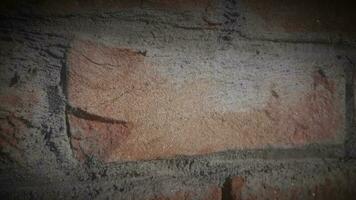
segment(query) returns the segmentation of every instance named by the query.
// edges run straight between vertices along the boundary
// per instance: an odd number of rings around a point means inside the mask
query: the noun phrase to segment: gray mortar
[[[355,38],[346,38],[340,39],[331,35],[287,35],[279,34],[267,35],[251,34],[237,16],[234,22],[227,24],[221,28],[207,29],[199,22],[200,13],[188,12],[183,13],[172,11],[167,12],[140,8],[130,9],[118,12],[113,11],[64,14],[46,14],[33,12],[30,6],[29,10],[12,14],[0,14],[0,89],[11,86],[21,90],[27,90],[26,85],[38,88],[44,93],[33,118],[29,121],[30,137],[26,138],[24,148],[25,156],[22,162],[14,163],[1,153],[0,174],[0,196],[11,199],[138,199],[185,188],[202,187],[214,184],[224,187],[227,178],[238,175],[257,184],[262,179],[281,188],[292,179],[298,185],[308,187],[303,180],[310,184],[330,176],[342,178],[346,182],[340,185],[344,195],[339,199],[348,199],[355,191],[356,170],[355,155],[356,144],[353,112],[354,108],[354,71],[356,60]],[[77,37],[87,37],[109,44],[118,44],[146,51],[148,56],[156,56],[157,49],[192,49],[200,55],[209,56],[220,50],[222,54],[228,50],[241,49],[271,53],[270,49],[283,51],[287,50],[293,56],[304,56],[303,51],[327,53],[331,51],[345,67],[346,80],[345,91],[347,130],[345,145],[312,145],[299,149],[270,149],[220,152],[215,154],[189,157],[183,156],[172,159],[103,164],[93,158],[80,165],[73,157],[68,136],[70,132],[66,122],[66,53],[71,41]],[[215,20],[223,19],[222,15],[226,10],[235,11],[240,16],[245,15],[238,4],[231,6],[228,2],[218,4],[219,10],[217,16],[210,16]],[[307,199],[306,194],[301,194],[301,199]],[[117,35],[127,35],[124,39]]]

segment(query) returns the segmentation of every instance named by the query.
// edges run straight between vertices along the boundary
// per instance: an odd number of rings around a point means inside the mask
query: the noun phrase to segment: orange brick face
[[[178,75],[172,78],[163,73],[167,66],[154,65],[154,59],[146,56],[138,50],[106,46],[102,44],[77,40],[73,45],[68,57],[69,68],[68,73],[68,97],[70,105],[90,114],[122,122],[127,125],[102,122],[69,116],[69,122],[71,129],[76,131],[72,136],[72,143],[81,158],[83,154],[94,155],[107,162],[122,160],[135,160],[165,158],[181,155],[198,155],[233,149],[249,149],[271,147],[295,148],[312,143],[321,143],[326,142],[337,143],[342,136],[344,123],[342,107],[343,96],[339,92],[342,82],[342,78],[336,78],[317,68],[310,70],[309,66],[297,74],[280,74],[276,72],[272,80],[266,80],[260,86],[272,85],[266,90],[260,90],[256,92],[249,92],[254,88],[247,88],[247,96],[240,87],[231,88],[216,81],[214,76],[210,77],[209,72],[201,72],[204,76],[200,78],[180,80]],[[249,101],[240,101],[244,98],[254,100],[260,98],[264,100],[253,104]],[[220,92],[224,91],[236,97],[229,99]],[[284,82],[272,82],[283,78]]]

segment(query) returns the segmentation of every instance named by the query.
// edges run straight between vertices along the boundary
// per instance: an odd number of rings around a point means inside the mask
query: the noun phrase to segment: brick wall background
[[[205,0],[193,1],[181,0],[113,1],[105,0],[81,1],[4,1],[0,8],[0,192],[2,199],[149,199],[190,200],[198,199],[213,200],[282,199],[354,199],[356,183],[355,95],[356,31],[354,24],[356,20],[351,4],[346,1],[285,1]]]

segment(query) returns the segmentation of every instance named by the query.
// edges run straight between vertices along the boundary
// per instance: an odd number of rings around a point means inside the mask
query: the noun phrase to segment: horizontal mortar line
[[[231,150],[220,152],[215,153],[215,155],[210,155],[212,156],[226,156],[230,155],[235,156],[242,156],[251,155],[256,157],[254,158],[263,158],[260,156],[264,156],[268,155],[270,156],[271,159],[275,159],[282,158],[282,159],[289,158],[294,158],[289,155],[294,155],[304,157],[308,156],[312,157],[316,156],[316,158],[321,158],[322,155],[333,155],[336,157],[341,157],[339,156],[335,156],[335,150],[343,150],[344,146],[342,144],[330,145],[312,144],[308,144],[310,145],[305,145],[299,148],[276,148],[254,149],[235,150]],[[278,155],[269,155],[274,153],[278,151]],[[249,158],[253,158],[255,157],[251,157]]]
[[[223,29],[215,27],[210,28],[195,26],[184,26],[167,22],[159,22],[159,24],[162,24],[169,25],[174,28],[178,28],[186,30],[196,30],[215,31],[230,32],[238,34],[240,38],[244,39],[248,41],[265,42],[281,43],[281,44],[285,43],[286,44],[305,44],[326,45],[330,45],[334,46],[336,45],[350,47],[356,47],[355,45],[350,42],[344,41],[346,42],[336,42],[338,43],[329,42],[325,39],[306,40],[290,39],[280,39],[276,38],[276,39],[264,37],[251,37],[244,34],[241,31],[232,29]]]
[[[336,159],[345,158],[344,151],[344,145],[342,144],[327,145],[317,144],[309,144],[299,148],[277,148],[255,149],[241,149],[229,150],[221,151],[203,155],[177,155],[172,158],[164,158],[147,160],[125,161],[118,161],[109,163],[110,167],[113,167],[131,164],[132,165],[138,164],[141,162],[151,163],[154,162],[161,162],[183,160],[194,161],[198,162],[205,159],[212,159],[216,161],[222,162],[239,161],[247,159],[258,160],[262,159],[265,160],[301,160],[305,158],[310,159],[329,159],[327,158],[333,159],[338,158]]]
[[[327,45],[333,45],[350,46],[355,47],[355,45],[350,42],[344,41],[346,42],[338,42],[336,43],[330,42],[326,39],[305,40],[291,39],[280,39],[276,38],[276,39],[264,37],[251,37],[244,34],[240,30],[219,28],[219,26],[208,27],[196,26],[187,26],[176,24],[170,22],[166,22],[157,20],[151,20],[133,19],[135,20],[129,19],[119,19],[119,21],[136,22],[144,22],[149,21],[152,23],[156,23],[156,26],[157,25],[161,24],[168,25],[174,28],[178,28],[186,30],[196,30],[215,31],[232,32],[236,33],[242,38],[248,41],[267,42],[279,43],[302,44],[306,44]]]
[[[175,28],[179,28],[187,30],[199,30],[214,31],[218,31],[234,33],[238,34],[240,38],[242,38],[248,41],[265,42],[281,43],[292,44],[309,44],[334,46],[336,45],[350,47],[356,47],[355,45],[350,42],[338,42],[332,43],[334,42],[329,42],[325,39],[306,40],[290,39],[285,39],[279,38],[281,39],[275,38],[276,39],[264,37],[254,37],[246,36],[248,35],[242,33],[242,31],[231,29],[210,28],[201,27],[197,26],[192,26],[192,27],[169,23],[161,23],[164,24],[169,25]]]
[[[131,22],[145,22],[143,23],[150,22],[153,26],[153,24],[157,25],[161,24],[168,25],[174,28],[178,28],[188,30],[195,30],[218,31],[227,31],[231,32],[236,33],[242,38],[248,41],[266,42],[294,44],[304,44],[327,45],[331,45],[336,46],[334,45],[350,47],[356,47],[352,42],[344,41],[335,42],[330,42],[326,39],[305,40],[295,39],[290,39],[274,38],[276,39],[265,37],[251,37],[243,33],[239,30],[231,29],[222,29],[217,26],[212,27],[190,26],[186,26],[163,21],[158,19],[144,19],[139,18],[137,19],[127,18],[123,15],[124,18],[117,19],[118,22],[122,21]],[[101,17],[96,14],[78,15],[79,16],[72,14],[68,16],[75,17],[81,17],[86,18],[97,17]],[[118,16],[109,16],[108,18],[114,18]],[[51,18],[56,18],[56,16],[52,16],[47,16]],[[43,15],[40,19],[46,19]],[[62,18],[60,17],[57,16],[57,18]],[[57,38],[58,36],[60,34],[57,34]],[[146,15],[149,16],[151,15]]]
[[[144,23],[148,21],[157,25],[161,24],[168,25],[174,28],[178,28],[186,30],[200,30],[213,31],[217,31],[230,32],[237,33],[240,37],[249,41],[270,42],[278,43],[282,43],[303,44],[308,44],[327,45],[331,45],[352,46],[356,46],[349,42],[339,42],[337,43],[329,42],[325,39],[308,40],[288,39],[278,39],[258,37],[251,37],[244,34],[239,30],[233,29],[229,29],[219,28],[219,26],[206,27],[198,26],[186,26],[164,21],[157,20],[151,19],[152,20],[146,19],[133,19],[129,18],[129,19],[122,18],[117,21],[136,22],[144,22]]]
[[[22,21],[27,20],[30,18],[36,19],[65,18],[63,19],[81,17],[87,18],[94,17],[102,18],[117,17],[126,17],[145,16],[149,17],[157,16],[156,12],[161,14],[163,12],[172,16],[185,16],[191,12],[170,11],[168,14],[166,9],[161,9],[145,7],[143,10],[140,6],[135,8],[123,9],[119,11],[103,11],[99,12],[95,11],[90,11],[79,13],[73,13],[75,12],[69,13],[44,13],[36,12],[38,13],[33,12],[29,14],[25,13],[19,13],[14,15],[4,14],[0,14],[0,20],[12,19]],[[145,10],[147,12],[141,12]]]
[[[12,34],[16,33],[23,34],[32,35],[37,37],[39,36],[43,36],[54,37],[60,39],[64,39],[68,38],[67,36],[53,32],[40,31],[32,29],[33,30],[26,30],[27,26],[26,28],[22,27],[21,28],[13,27],[1,27],[0,25],[0,29],[3,33],[1,34]],[[43,37],[39,39],[49,39],[47,38],[43,38]],[[58,44],[61,45],[66,46],[63,44]],[[32,27],[31,25],[30,27]]]
[[[26,182],[12,184],[0,184],[0,192],[3,191],[29,190],[33,188],[51,188],[56,189],[59,185],[64,186],[60,188],[71,188],[79,185],[80,186],[84,184],[89,185],[99,185],[103,183],[113,182],[118,181],[120,185],[129,182],[140,182],[135,184],[137,184],[137,185],[141,182],[148,181],[146,180],[151,180],[153,176],[130,177],[126,178],[122,178],[118,176],[117,177],[113,177],[109,179],[105,178],[99,178],[96,180],[84,180],[86,181],[72,180],[55,181],[45,182],[40,182],[36,184],[30,182],[28,183]],[[161,175],[163,176],[155,176],[155,178],[169,178],[174,179],[177,177],[173,176]],[[116,178],[120,178],[119,180]]]
[[[210,174],[207,179],[206,176],[196,175],[193,172],[192,174],[186,173],[162,174],[150,174],[141,176],[131,177],[127,177],[123,178],[120,176],[110,176],[110,178],[98,178],[95,180],[86,180],[82,181],[76,180],[51,181],[47,182],[39,182],[37,185],[32,182],[25,182],[10,184],[1,184],[0,191],[6,192],[15,191],[23,191],[30,190],[34,188],[38,188],[41,189],[45,188],[50,189],[56,189],[60,184],[62,189],[75,187],[84,185],[83,187],[89,185],[93,185],[95,186],[100,185],[103,183],[109,183],[122,185],[123,184],[131,183],[133,187],[140,186],[144,181],[151,180],[153,176],[155,179],[164,180],[168,179],[173,180],[178,180],[186,178],[196,179],[209,180],[215,176],[234,176],[238,173],[239,169],[235,166],[231,166],[227,168],[235,171],[227,172],[224,170]],[[356,159],[351,159],[346,162],[341,163],[341,169],[343,168],[348,169],[348,167],[353,166],[356,161]],[[264,168],[266,166],[270,166],[272,163],[262,163],[262,164],[251,168],[257,172]],[[292,169],[296,167],[301,169],[304,168],[303,165],[299,166],[291,165],[283,168],[286,169]],[[298,161],[301,163],[315,161],[315,159],[306,159]],[[334,170],[340,170],[340,167],[335,166]],[[337,162],[334,162],[340,164],[340,160],[332,159]],[[274,163],[275,165],[279,165],[281,163]],[[291,161],[283,160],[287,163]],[[217,166],[212,166],[209,168],[214,168]],[[203,171],[210,171],[208,170],[200,170]]]

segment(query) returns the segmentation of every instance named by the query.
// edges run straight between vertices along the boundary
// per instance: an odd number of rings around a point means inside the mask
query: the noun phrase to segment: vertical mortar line
[[[61,64],[62,66],[60,74],[60,84],[64,98],[64,115],[66,131],[67,138],[71,149],[72,149],[72,145],[70,141],[70,129],[68,117],[68,100],[67,81],[67,72],[68,74],[67,65],[67,59],[68,47],[65,49],[64,56],[62,59]]]
[[[350,58],[346,56],[345,58],[346,58],[348,63],[345,67],[345,110],[346,132],[345,143],[344,141],[345,147],[345,157],[347,158],[351,158],[356,156],[356,152],[354,148],[356,147],[356,143],[354,120],[355,104],[354,83],[353,83],[355,79],[355,66],[351,59]]]
[[[236,0],[224,0],[223,2],[222,0],[223,9],[222,18],[224,19],[222,25],[222,29],[220,30],[218,35],[219,43],[226,43],[228,44],[233,40],[232,35],[235,31],[236,27],[238,26],[238,22],[240,15],[240,13],[238,13],[239,9],[239,2]]]

